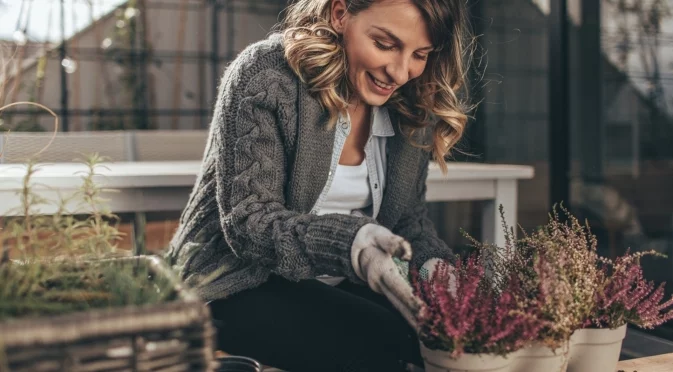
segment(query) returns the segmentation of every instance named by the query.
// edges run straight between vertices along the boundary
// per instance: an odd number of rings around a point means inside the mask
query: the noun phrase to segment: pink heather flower
[[[667,301],[663,303],[665,282],[655,288],[655,283],[644,278],[642,267],[639,262],[641,257],[655,252],[646,252],[631,254],[627,253],[623,256],[619,257],[613,262],[607,259],[601,260],[601,272],[603,276],[603,284],[601,290],[596,292],[596,309],[593,315],[584,325],[586,327],[591,326],[615,328],[628,322],[643,328],[653,328],[673,319],[673,297]]]
[[[454,271],[446,262],[440,262],[431,277],[427,281],[420,279],[416,269],[411,272],[413,286],[418,297],[422,299],[424,305],[417,317],[420,330],[420,339],[429,348],[449,351],[454,358],[464,353],[493,353],[503,355],[521,348],[536,338],[538,333],[545,323],[541,321],[534,306],[524,306],[519,299],[524,298],[521,284],[515,275],[505,279],[508,284],[502,292],[484,274],[485,269],[482,258],[477,254],[472,254],[463,261],[458,261]],[[456,291],[454,295],[448,288],[451,271],[455,274]]]

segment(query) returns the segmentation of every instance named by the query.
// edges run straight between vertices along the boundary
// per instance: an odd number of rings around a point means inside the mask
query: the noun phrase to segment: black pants
[[[317,280],[294,282],[272,275],[268,281],[259,287],[241,292],[227,299],[210,302],[210,306],[218,334],[218,348],[230,354],[252,357],[262,363],[293,372],[327,372],[331,371],[384,372],[404,371],[407,363],[422,366],[418,340],[413,330],[385,297],[372,291],[367,287],[344,281],[334,288]]]

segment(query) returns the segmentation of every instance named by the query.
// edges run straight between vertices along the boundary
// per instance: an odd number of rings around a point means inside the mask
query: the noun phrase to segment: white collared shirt
[[[349,116],[340,115],[337,123],[334,146],[328,180],[311,212],[320,215],[332,213],[367,215],[375,219],[379,213],[385,185],[386,161],[386,147],[387,137],[395,135],[387,109],[378,107],[372,107],[371,116],[371,131],[365,146],[365,160],[358,166],[348,166],[340,165],[339,162],[345,141],[351,130],[351,124]],[[329,285],[336,286],[346,278],[323,275],[316,278]]]
[[[350,213],[356,214],[361,213],[375,219],[380,211],[385,185],[386,165],[386,146],[387,138],[395,135],[388,111],[385,107],[373,106],[371,112],[371,128],[370,135],[365,145],[365,161],[372,199],[372,204],[370,210],[355,210]],[[350,117],[341,115],[337,120],[334,144],[330,168],[326,184],[311,211],[312,214],[321,214],[321,210],[332,185],[341,154],[346,140],[351,130]]]

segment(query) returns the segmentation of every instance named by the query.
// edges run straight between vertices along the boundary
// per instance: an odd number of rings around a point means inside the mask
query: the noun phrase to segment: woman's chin
[[[385,104],[388,100],[390,97],[390,95],[381,95],[368,91],[363,94],[359,96],[362,97],[362,101],[366,104],[372,106],[381,106]]]

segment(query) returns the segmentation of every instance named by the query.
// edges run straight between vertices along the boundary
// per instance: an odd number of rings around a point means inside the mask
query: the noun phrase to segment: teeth
[[[382,82],[378,80],[372,76],[372,78],[376,85],[384,89],[391,89],[394,87],[391,85],[387,85]]]

